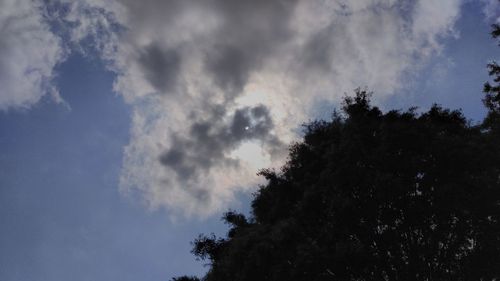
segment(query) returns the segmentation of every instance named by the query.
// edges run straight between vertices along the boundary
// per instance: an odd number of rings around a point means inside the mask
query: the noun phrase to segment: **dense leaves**
[[[334,114],[331,121],[316,121],[306,125],[304,140],[291,146],[288,161],[280,171],[265,170],[260,173],[268,181],[255,195],[250,219],[235,212],[227,212],[223,218],[231,227],[226,237],[200,236],[194,243],[193,253],[201,259],[209,262],[209,270],[202,280],[210,281],[303,280],[500,280],[500,131],[498,123],[500,68],[495,63],[488,66],[496,84],[485,86],[485,104],[490,112],[484,123],[476,126],[470,124],[459,111],[451,111],[435,105],[427,112],[418,115],[415,110],[383,112],[370,104],[369,93],[357,89],[354,97],[346,97],[341,114]],[[199,280],[193,277],[182,277],[174,280]],[[500,30],[497,26],[493,34],[498,37]]]
[[[196,277],[192,277],[184,276],[183,277],[173,278],[172,281],[198,281],[200,280]]]
[[[489,74],[492,78],[492,82],[486,82],[484,86],[485,97],[483,101],[485,105],[489,110],[488,116],[485,119],[484,124],[484,128],[489,129],[494,129],[500,132],[500,66],[497,62],[493,61],[487,65]],[[500,25],[494,23],[491,34],[494,39],[500,37]]]

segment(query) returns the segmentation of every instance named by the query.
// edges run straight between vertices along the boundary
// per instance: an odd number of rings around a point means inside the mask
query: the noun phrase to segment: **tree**
[[[193,242],[193,252],[198,258],[209,262],[210,269],[202,281],[287,280],[500,280],[500,130],[498,124],[499,86],[485,86],[485,104],[489,110],[488,116],[481,125],[471,125],[459,111],[451,111],[435,105],[427,112],[418,115],[415,110],[383,112],[370,104],[370,93],[358,89],[353,97],[345,98],[341,114],[334,114],[331,121],[315,121],[306,125],[303,140],[291,146],[287,163],[279,171],[264,170],[259,173],[267,179],[267,184],[260,187],[252,202],[252,213],[249,218],[230,210],[222,219],[230,225],[227,237],[201,236]],[[496,84],[500,73],[496,64],[489,67]]]
[[[251,219],[234,212],[225,213],[224,219],[230,226],[227,238],[200,236],[194,243],[193,253],[201,259],[210,261],[210,269],[203,280],[462,280],[494,280],[500,278],[500,155],[497,143],[492,140],[492,133],[470,125],[459,111],[446,110],[434,105],[428,112],[418,115],[415,110],[382,112],[369,104],[369,94],[358,89],[354,98],[346,97],[343,109],[344,117],[335,114],[331,121],[316,121],[306,126],[304,140],[290,147],[289,162],[279,171],[265,170],[260,173],[269,181],[257,193],[252,203]]]
[[[172,281],[198,281],[200,280],[196,277],[193,277],[183,276],[181,277],[173,278]]]
[[[486,82],[484,86],[484,91],[486,94],[484,101],[486,106],[492,111],[496,111],[500,110],[500,66],[494,61],[487,65],[489,71],[489,75],[493,77],[493,84]],[[492,26],[493,32],[492,30],[491,34],[493,38],[498,38],[500,35],[500,25],[494,23]]]
[[[486,128],[490,128],[493,126],[500,127],[500,66],[497,62],[493,61],[487,65],[488,71],[490,76],[492,76],[493,80],[492,82],[485,82],[483,90],[485,94],[483,101],[485,105],[489,110],[488,116],[485,119],[484,125]],[[500,36],[500,25],[496,24],[493,24],[491,33],[492,37],[496,39]]]

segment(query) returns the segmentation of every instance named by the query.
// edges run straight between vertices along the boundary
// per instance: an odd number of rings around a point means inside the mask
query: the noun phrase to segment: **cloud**
[[[24,1],[6,0],[0,2],[0,45],[0,82],[2,86],[0,90],[0,110],[27,108],[36,103],[47,93],[54,98],[55,102],[63,102],[57,90],[52,84],[54,76],[54,67],[64,59],[65,55],[60,39],[52,33],[44,15],[43,7],[38,1]]]
[[[114,1],[101,0],[57,1],[44,1],[40,0],[24,1],[5,0],[0,2],[0,35],[2,39],[0,43],[0,82],[2,86],[0,93],[0,110],[15,109],[27,109],[39,102],[43,96],[47,96],[55,102],[69,108],[71,107],[61,96],[53,80],[57,75],[55,68],[67,58],[71,52],[77,51],[85,55],[97,53],[105,60],[115,59],[120,28],[116,17],[120,15],[120,6]],[[118,68],[112,70],[119,72]]]
[[[485,14],[487,22],[495,21],[496,23],[500,23],[500,2],[497,0],[480,0],[483,4],[483,13]]]
[[[196,122],[191,125],[188,136],[185,138],[174,137],[174,140],[170,148],[160,156],[160,163],[166,167],[174,171],[178,179],[183,183],[197,180],[202,172],[206,173],[216,166],[231,166],[238,168],[239,164],[239,160],[227,156],[241,144],[246,141],[255,140],[260,141],[262,146],[270,153],[278,149],[283,145],[279,140],[272,132],[274,125],[267,107],[260,105],[253,107],[246,107],[238,109],[233,114],[227,121],[221,120],[221,116],[217,114],[213,115],[210,119]]]
[[[276,51],[290,39],[293,33],[289,26],[289,22],[296,4],[296,0],[278,1],[270,1],[261,0],[252,2],[244,1],[213,1],[212,6],[215,15],[222,22],[214,33],[208,49],[205,54],[205,64],[207,73],[211,74],[219,87],[229,94],[237,95],[244,87],[253,71],[258,71],[265,63],[266,58],[273,56]]]
[[[246,141],[257,140],[266,153],[271,154],[275,151],[283,148],[283,144],[279,140],[272,132],[274,126],[266,106],[260,105],[255,107],[247,107],[239,109],[226,121],[220,120],[220,116],[214,115],[208,120],[194,122],[191,126],[187,137],[174,136],[170,147],[160,155],[159,162],[166,168],[165,173],[170,174],[169,183],[180,186],[195,199],[190,201],[201,207],[209,207],[215,203],[219,203],[217,197],[213,194],[212,187],[204,185],[206,177],[210,177],[213,170],[230,170],[237,171],[243,168],[241,160],[236,157],[231,157],[230,153]]]
[[[125,146],[120,188],[124,192],[138,195],[151,208],[166,208],[172,215],[206,216],[225,208],[237,192],[255,189],[259,179],[255,175],[256,169],[281,165],[286,155],[286,145],[297,138],[296,127],[314,114],[314,104],[324,101],[338,101],[344,94],[359,86],[366,86],[381,96],[394,94],[405,87],[405,81],[431,58],[442,50],[441,39],[455,35],[454,25],[459,16],[462,0],[402,0],[336,0],[332,1],[310,0],[260,0],[256,1],[230,0],[89,0],[69,1],[55,1],[63,5],[50,12],[52,23],[62,30],[61,35],[72,49],[98,52],[116,74],[114,90],[122,95],[133,111],[129,145]],[[59,51],[46,55],[49,62],[41,80],[49,81],[53,75],[51,70],[61,59],[58,39],[49,33],[48,26],[42,24],[33,29],[46,31],[49,44]],[[42,89],[45,82],[35,86]]]
[[[175,85],[177,76],[178,76],[181,58],[175,49],[163,49],[154,43],[144,48],[143,52],[139,56],[138,61],[142,67],[146,80],[160,93],[169,93]]]
[[[205,216],[226,207],[237,191],[254,189],[258,180],[255,175],[258,165],[279,166],[286,154],[286,144],[296,139],[295,128],[314,113],[313,104],[323,100],[336,101],[345,93],[359,86],[366,86],[382,95],[390,95],[404,87],[404,81],[441,50],[441,39],[455,34],[453,27],[459,15],[461,1],[393,1],[387,0],[365,1],[225,1],[221,0],[199,1],[141,1],[121,0],[121,23],[127,29],[112,60],[112,67],[119,70],[115,88],[135,107],[130,142],[125,151],[121,187],[123,191],[138,193],[151,208],[165,208],[174,214]],[[255,154],[243,153],[243,149],[255,149]]]

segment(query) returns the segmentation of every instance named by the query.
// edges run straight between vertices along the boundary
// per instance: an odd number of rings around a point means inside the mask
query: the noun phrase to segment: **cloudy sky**
[[[300,138],[300,124],[316,118],[327,118],[345,94],[358,87],[374,91],[373,102],[384,109],[418,107],[424,110],[435,102],[451,108],[461,108],[468,118],[476,122],[485,115],[481,102],[481,85],[487,80],[486,63],[499,57],[498,46],[489,36],[490,24],[499,21],[500,6],[497,0],[307,0],[256,0],[252,1],[208,0],[0,0],[0,237],[0,280],[10,281],[25,280],[165,280],[179,274],[202,274],[206,269],[190,255],[190,241],[200,233],[224,233],[225,229],[219,220],[221,213],[229,208],[247,211],[251,194],[262,181],[255,174],[259,168],[278,167],[285,159],[288,144]]]

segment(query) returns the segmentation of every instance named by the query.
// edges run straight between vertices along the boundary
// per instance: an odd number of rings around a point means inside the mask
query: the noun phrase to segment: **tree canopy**
[[[500,126],[500,66],[497,62],[493,61],[487,65],[488,71],[490,76],[492,76],[493,80],[492,82],[486,82],[483,90],[485,94],[483,101],[485,105],[489,110],[488,116],[485,118],[484,123],[485,127],[497,127],[497,130],[500,131],[498,127]],[[491,33],[492,37],[496,39],[500,36],[500,24],[493,24],[493,29]]]
[[[264,170],[259,173],[267,179],[267,184],[260,187],[252,202],[252,214],[248,217],[233,211],[227,212],[222,219],[230,225],[226,238],[202,235],[193,242],[193,253],[202,260],[208,261],[210,267],[202,281],[286,280],[500,280],[500,161],[499,96],[500,68],[495,62],[488,66],[494,82],[485,84],[485,104],[489,110],[488,117],[480,125],[473,125],[458,111],[449,110],[436,105],[426,112],[418,114],[415,109],[384,112],[370,103],[370,93],[358,89],[353,97],[346,97],[340,114],[334,114],[330,121],[315,121],[306,125],[303,140],[291,146],[287,163],[279,170]],[[200,280],[195,277],[182,277],[172,279],[179,281]],[[500,37],[500,29],[497,25],[492,35]]]

